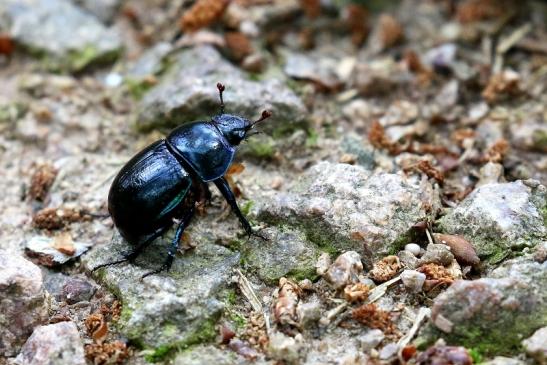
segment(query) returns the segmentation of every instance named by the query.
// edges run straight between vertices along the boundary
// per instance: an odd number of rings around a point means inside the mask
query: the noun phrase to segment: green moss
[[[245,153],[257,158],[262,159],[269,159],[273,157],[275,153],[275,144],[274,140],[270,137],[263,138],[250,138],[244,146]]]
[[[245,202],[241,208],[241,212],[246,216],[249,214],[253,206],[254,202],[252,200],[248,200],[250,201]]]
[[[533,142],[534,148],[535,148],[542,151],[547,151],[547,131],[543,130],[536,130],[533,134],[532,139],[533,137]]]
[[[173,343],[162,345],[157,347],[151,352],[145,356],[145,361],[156,363],[164,360],[169,357],[173,356],[177,352],[189,347],[190,346],[209,341],[215,338],[217,332],[215,328],[217,318],[215,317],[203,323],[199,329],[182,341],[177,341]],[[172,323],[167,323],[168,330],[172,330]]]
[[[308,279],[312,281],[315,281],[319,276],[315,267],[315,264],[311,266],[304,267],[302,268],[294,269],[288,272],[287,275],[288,277],[297,281],[302,281],[300,280]]]
[[[4,105],[0,105],[0,123],[14,122],[22,117],[27,113],[28,107],[24,104],[15,102],[17,103],[11,103]]]
[[[227,311],[227,317],[238,329],[243,328],[246,326],[247,320],[241,314],[236,312],[232,310],[228,310],[230,311]]]
[[[143,80],[127,79],[125,81],[125,85],[126,85],[132,97],[136,100],[141,100],[144,95],[147,91],[149,91],[152,86],[151,84]]]
[[[307,136],[305,145],[309,148],[317,146],[318,142],[319,135],[318,132],[313,129],[308,129],[307,132]]]
[[[474,365],[475,364],[478,364],[483,362],[483,357],[479,350],[478,350],[475,348],[470,348],[472,349],[468,349],[469,354],[473,360]]]

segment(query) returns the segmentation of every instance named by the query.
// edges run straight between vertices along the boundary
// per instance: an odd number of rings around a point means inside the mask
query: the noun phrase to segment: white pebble
[[[420,246],[414,243],[410,243],[406,245],[405,246],[404,250],[409,252],[413,254],[414,256],[418,256],[419,255],[421,250]]]
[[[404,285],[409,291],[414,292],[419,292],[422,290],[426,277],[426,275],[417,271],[413,270],[404,270],[401,274],[401,279]]]

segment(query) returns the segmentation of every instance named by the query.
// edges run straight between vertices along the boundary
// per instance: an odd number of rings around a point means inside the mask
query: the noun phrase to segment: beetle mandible
[[[153,143],[135,155],[120,171],[112,183],[108,197],[108,209],[115,225],[124,239],[134,246],[133,250],[123,255],[122,259],[97,266],[93,270],[127,261],[131,262],[152,242],[167,231],[173,224],[174,218],[179,220],[167,257],[161,267],[142,276],[142,278],[170,269],[180,240],[185,229],[194,215],[196,202],[203,197],[210,199],[208,183],[213,181],[239,219],[247,235],[254,235],[265,238],[253,231],[249,223],[238,207],[235,197],[224,175],[232,163],[237,147],[248,135],[255,125],[271,116],[270,112],[265,110],[259,119],[253,122],[240,116],[225,114],[223,98],[224,85],[217,83],[220,100],[220,114],[215,116],[209,121],[198,121],[181,125],[172,131],[166,138]]]

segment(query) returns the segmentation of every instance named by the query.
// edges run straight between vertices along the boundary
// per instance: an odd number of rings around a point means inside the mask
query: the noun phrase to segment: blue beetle
[[[225,114],[223,98],[224,85],[217,83],[220,100],[220,114],[207,121],[198,121],[181,125],[172,131],[166,138],[153,143],[134,156],[121,170],[115,178],[110,189],[108,199],[108,211],[121,235],[135,248],[118,260],[97,266],[92,270],[128,261],[132,262],[147,246],[171,227],[175,218],[179,221],[167,258],[161,267],[144,275],[144,277],[170,269],[180,240],[185,229],[194,215],[196,202],[211,198],[207,183],[213,182],[227,201],[248,235],[262,236],[252,231],[251,226],[238,207],[234,194],[224,176],[232,163],[237,147],[249,134],[256,124],[271,116],[270,111],[263,111],[261,118],[253,122],[240,116]]]

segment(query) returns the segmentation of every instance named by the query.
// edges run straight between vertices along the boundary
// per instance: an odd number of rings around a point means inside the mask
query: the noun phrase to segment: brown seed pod
[[[433,235],[435,240],[437,243],[444,244],[450,247],[452,253],[458,262],[463,265],[469,265],[473,266],[479,263],[480,260],[472,244],[462,237],[457,235],[453,235],[434,233]]]

